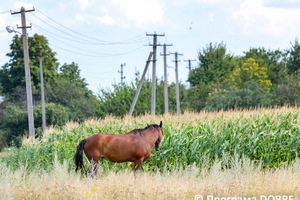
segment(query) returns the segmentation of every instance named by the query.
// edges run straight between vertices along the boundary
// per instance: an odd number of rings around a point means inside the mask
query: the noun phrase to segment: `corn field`
[[[126,133],[134,129],[141,129],[150,124],[158,124],[162,120],[164,133],[161,145],[161,151],[157,152],[152,148],[151,158],[142,164],[141,171],[170,171],[178,169],[185,169],[192,165],[201,169],[205,168],[209,169],[214,163],[220,161],[222,168],[229,168],[234,159],[242,160],[246,157],[249,162],[260,164],[262,168],[268,169],[289,166],[300,154],[300,119],[298,107],[282,107],[282,108],[246,110],[240,111],[185,113],[178,117],[174,115],[154,116],[148,115],[140,116],[135,118],[131,117],[117,118],[108,115],[105,119],[90,119],[81,124],[70,122],[66,124],[64,128],[60,129],[53,127],[49,127],[46,134],[42,137],[38,139],[24,138],[22,146],[18,149],[14,149],[1,158],[1,161],[7,164],[11,169],[16,170],[23,166],[29,171],[39,168],[46,170],[51,170],[53,166],[55,154],[60,164],[65,161],[72,162],[77,146],[81,140],[97,133],[122,134]],[[116,164],[102,159],[100,171],[106,173],[112,170],[117,171],[134,168],[131,163],[124,163]],[[70,164],[69,170],[74,170],[74,165]],[[85,166],[88,167],[88,162],[85,157]]]

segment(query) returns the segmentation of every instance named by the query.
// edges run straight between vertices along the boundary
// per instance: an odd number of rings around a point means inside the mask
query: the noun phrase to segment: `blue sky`
[[[38,34],[44,35],[48,39],[50,46],[56,53],[60,64],[75,62],[79,65],[82,77],[86,79],[90,89],[97,95],[99,89],[107,89],[114,83],[120,83],[120,64],[127,63],[124,68],[125,82],[133,81],[135,71],[143,71],[150,51],[152,51],[152,47],[147,45],[153,42],[153,37],[147,37],[146,33],[165,33],[165,37],[158,37],[158,43],[174,44],[166,51],[172,53],[176,52],[184,54],[180,57],[179,70],[179,79],[185,84],[188,76],[187,59],[197,59],[198,51],[210,43],[226,43],[228,51],[235,55],[241,55],[251,47],[263,47],[274,50],[290,48],[290,42],[294,42],[300,33],[300,0],[183,0],[75,0],[71,1],[65,0],[30,0],[26,1],[2,0],[0,7],[0,67],[10,59],[6,58],[13,35],[6,32],[5,27],[21,25],[20,15],[12,15],[6,11],[14,10],[18,11],[21,7],[30,8],[35,7],[36,11],[26,14],[27,24],[32,23],[32,29],[28,29],[29,35]],[[169,66],[168,71],[168,83],[175,81],[174,64],[174,55],[169,55],[167,61]],[[157,74],[159,78],[163,77],[163,57],[159,54],[164,52],[162,47],[157,48]],[[147,73],[151,78],[152,65],[150,65]],[[197,66],[197,62],[192,62],[193,66]]]

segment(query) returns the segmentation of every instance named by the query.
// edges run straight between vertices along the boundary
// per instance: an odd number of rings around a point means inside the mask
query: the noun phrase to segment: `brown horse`
[[[159,125],[155,124],[148,125],[143,129],[137,129],[133,130],[128,133],[122,135],[106,134],[97,134],[93,135],[88,138],[81,141],[78,146],[74,157],[76,168],[76,173],[79,167],[83,171],[83,150],[90,163],[93,161],[95,165],[93,169],[96,174],[97,172],[99,161],[103,158],[112,162],[118,163],[125,162],[134,162],[134,173],[139,169],[142,163],[150,158],[151,154],[151,148],[155,143],[155,150],[158,151],[160,150],[160,145],[163,133],[162,129],[162,120]],[[90,167],[87,173],[91,172],[91,165]]]

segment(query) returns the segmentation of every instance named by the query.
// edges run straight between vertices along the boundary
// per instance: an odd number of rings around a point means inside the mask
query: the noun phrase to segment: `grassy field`
[[[285,168],[269,171],[264,171],[252,164],[242,164],[239,162],[235,162],[230,169],[221,169],[221,163],[215,163],[210,170],[201,170],[195,166],[191,166],[184,170],[159,172],[139,172],[135,178],[131,170],[125,170],[118,172],[111,171],[106,173],[99,173],[97,178],[82,178],[73,172],[68,172],[67,161],[63,164],[55,160],[53,170],[47,172],[40,169],[34,170],[27,174],[24,168],[12,171],[2,164],[0,167],[0,199],[105,199],[194,199],[196,195],[201,195],[205,198],[208,194],[217,197],[240,197],[244,198],[255,197],[259,199],[261,195],[293,195],[296,200],[300,195],[300,165],[299,160],[287,169]]]
[[[60,129],[49,127],[46,134],[40,139],[24,138],[22,147],[11,151],[2,155],[0,169],[0,199],[113,199],[190,199],[198,195],[214,195],[214,197],[258,197],[262,195],[289,195],[300,196],[300,164],[299,160],[300,150],[300,117],[298,108],[282,107],[284,108],[247,110],[241,111],[186,113],[179,117],[171,115],[163,116],[153,116],[147,115],[134,118],[121,118],[108,117],[102,120],[91,119],[82,124],[69,122],[64,128]],[[96,133],[122,134],[138,128],[143,128],[149,124],[158,123],[163,120],[164,136],[162,142],[162,150],[158,152],[153,151],[150,159],[144,163],[137,177],[133,177],[131,163],[116,164],[106,161],[101,161],[101,168],[97,178],[93,179],[80,177],[74,173],[73,157],[79,141]],[[88,165],[86,158],[84,165]]]

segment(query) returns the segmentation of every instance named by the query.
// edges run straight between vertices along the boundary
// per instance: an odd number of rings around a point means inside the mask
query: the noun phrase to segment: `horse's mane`
[[[131,131],[130,133],[139,134],[137,133],[142,134],[142,132],[151,128],[156,128],[158,131],[159,133],[159,128],[160,126],[156,124],[151,124],[147,126],[143,129],[136,129]]]
[[[156,128],[159,132],[159,128],[160,126],[156,124],[151,124],[147,126],[143,129],[140,129],[141,131],[142,132],[146,130],[152,128]]]

